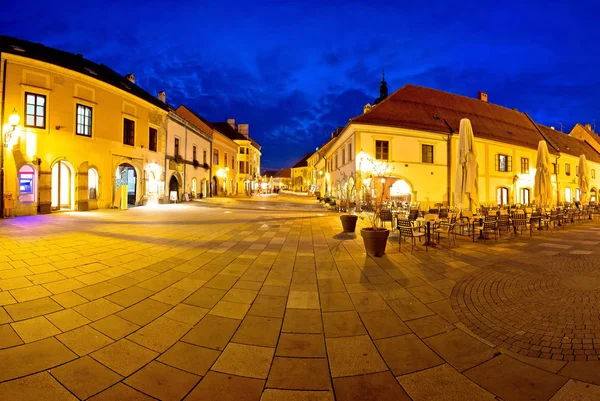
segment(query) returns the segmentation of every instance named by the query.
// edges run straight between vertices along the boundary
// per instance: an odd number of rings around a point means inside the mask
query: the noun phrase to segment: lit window
[[[499,187],[497,190],[497,204],[499,205],[503,205],[508,203],[508,188],[503,187]]]
[[[566,202],[570,203],[572,200],[571,188],[565,188],[565,198]]]
[[[77,104],[77,113],[76,130],[76,134],[79,135],[91,137],[92,135],[92,108],[81,104]]]
[[[512,157],[507,155],[502,154],[498,154],[496,158],[496,171],[504,172],[508,172],[512,171]]]
[[[521,173],[524,174],[528,174],[529,172],[529,159],[527,158],[523,158],[522,156],[521,161]]]
[[[32,93],[25,93],[26,101],[26,118],[25,125],[28,127],[45,128],[46,124],[46,96]]]
[[[578,187],[575,191],[575,201],[579,202],[580,200],[580,193],[581,193],[579,188]]]
[[[96,169],[92,168],[91,167],[88,171],[88,199],[92,200],[96,200],[97,199],[98,191],[98,173]]]
[[[526,205],[530,204],[530,189],[526,188],[522,188],[521,191],[521,203]]]
[[[571,174],[571,170],[570,166],[571,167],[569,163],[565,163],[565,175],[570,176]]]

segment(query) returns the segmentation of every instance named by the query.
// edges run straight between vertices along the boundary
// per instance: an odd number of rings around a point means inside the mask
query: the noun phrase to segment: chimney
[[[588,131],[593,132],[591,124],[586,124],[585,127]]]
[[[372,110],[372,106],[368,103],[364,106],[363,110],[363,114],[366,114]]]
[[[248,138],[249,134],[249,124],[238,124],[237,131],[245,137]]]
[[[166,93],[165,91],[161,91],[159,92],[158,93],[158,99],[164,103],[166,103]]]
[[[135,77],[133,73],[132,73],[125,75],[125,78],[131,82],[131,83],[135,84]]]
[[[236,119],[230,118],[232,119],[228,119],[227,122],[233,129],[236,129],[235,120]]]
[[[488,94],[482,91],[479,91],[478,94],[478,99],[482,101],[487,103],[488,101]]]

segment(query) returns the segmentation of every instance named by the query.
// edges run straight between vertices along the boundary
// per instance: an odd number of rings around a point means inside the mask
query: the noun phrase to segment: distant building
[[[260,175],[261,146],[249,136],[249,124],[236,124],[234,119],[228,119],[227,122],[218,122],[213,124],[218,130],[231,139],[240,147],[237,156],[238,160],[237,193],[257,191],[259,186]]]
[[[291,168],[285,168],[276,172],[273,178],[273,187],[280,189],[288,189],[292,187],[291,180]]]
[[[308,158],[315,152],[309,152],[300,159],[291,169],[291,174],[292,190],[296,192],[306,192],[309,190],[308,185]]]

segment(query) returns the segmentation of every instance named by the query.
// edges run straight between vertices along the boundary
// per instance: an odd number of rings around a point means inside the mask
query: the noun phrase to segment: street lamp
[[[10,141],[11,143],[12,137],[16,130],[20,121],[20,116],[15,108],[8,118],[8,125],[13,128],[5,132],[4,131],[4,125],[2,125],[2,135],[0,135],[0,140],[2,149],[0,153],[0,218],[4,218],[4,207],[5,203],[4,198],[4,168],[5,150],[8,146]]]

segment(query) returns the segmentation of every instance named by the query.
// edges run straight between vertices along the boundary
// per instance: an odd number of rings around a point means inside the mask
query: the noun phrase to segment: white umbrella
[[[459,140],[457,152],[457,162],[455,188],[454,197],[455,205],[461,209],[464,205],[468,205],[469,209],[473,211],[479,205],[478,182],[478,166],[473,131],[470,120],[466,118],[460,120],[459,136]]]
[[[536,201],[540,207],[546,207],[551,204],[552,196],[552,192],[551,175],[549,167],[550,165],[550,156],[548,150],[546,141],[542,140],[538,143],[538,148],[536,164],[536,171],[534,185],[534,193]]]
[[[580,201],[581,204],[586,204],[588,201],[589,185],[590,177],[589,173],[589,169],[585,155],[581,154],[579,161],[578,171],[579,179]]]

